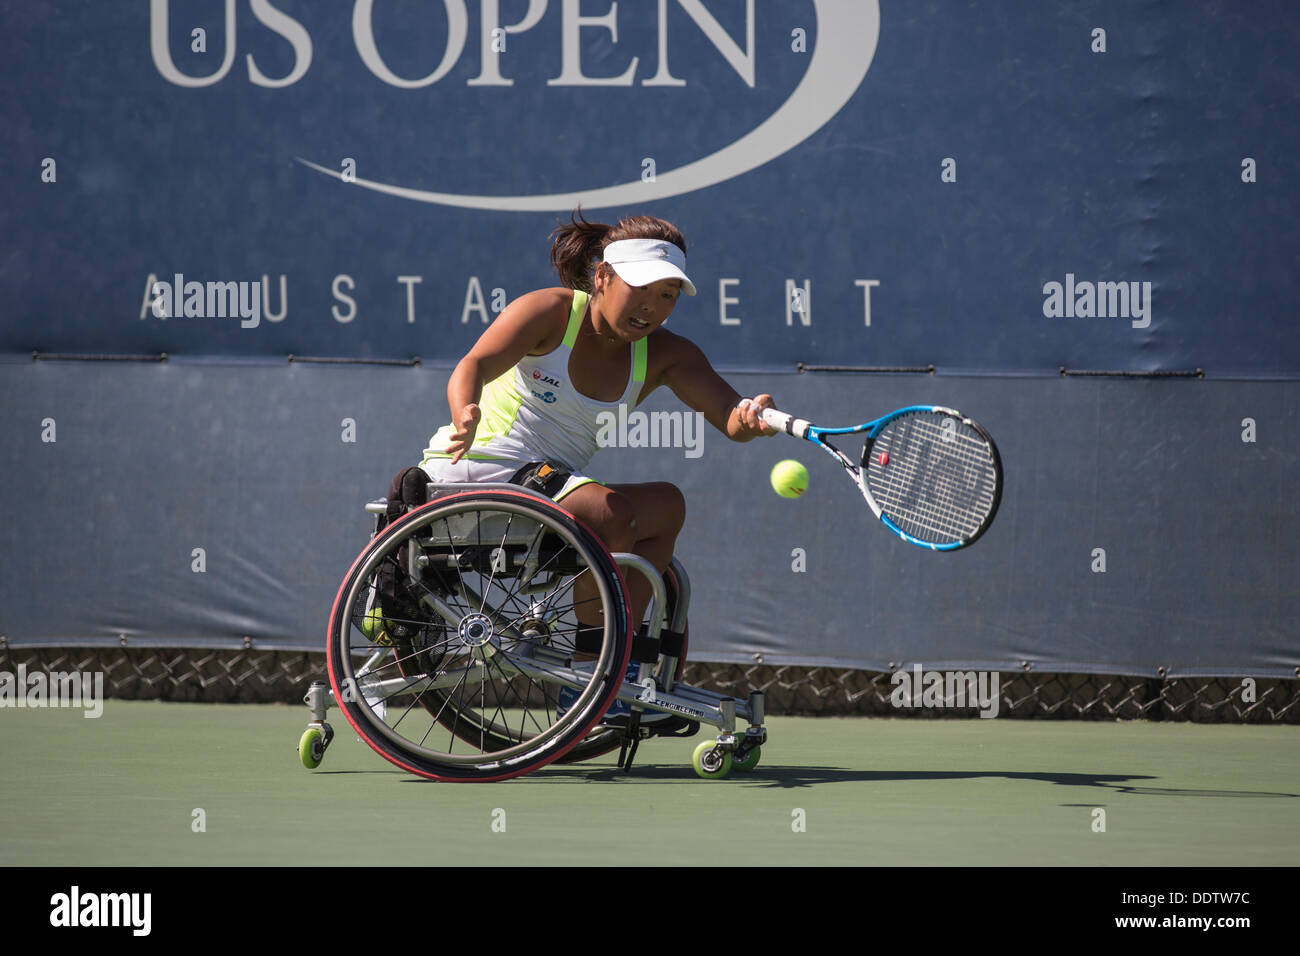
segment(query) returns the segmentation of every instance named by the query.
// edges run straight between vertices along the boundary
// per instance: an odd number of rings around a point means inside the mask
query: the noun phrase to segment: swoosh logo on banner
[[[580,204],[588,209],[645,203],[696,191],[742,175],[790,151],[830,121],[847,103],[861,83],[875,54],[880,24],[878,0],[813,0],[817,21],[817,40],[809,68],[789,99],[759,127],[719,151],[684,166],[656,175],[654,182],[637,181],[606,187],[565,193],[513,196],[486,196],[436,192],[354,178],[350,184],[409,200],[479,210],[540,212],[571,210]],[[342,180],[341,172],[298,157],[303,165]]]

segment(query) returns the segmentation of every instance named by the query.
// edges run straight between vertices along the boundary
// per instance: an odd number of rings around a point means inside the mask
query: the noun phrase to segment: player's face
[[[681,293],[681,280],[674,278],[659,280],[646,286],[631,286],[610,270],[601,288],[603,317],[615,335],[628,340],[635,340],[648,335],[661,325],[671,313]]]

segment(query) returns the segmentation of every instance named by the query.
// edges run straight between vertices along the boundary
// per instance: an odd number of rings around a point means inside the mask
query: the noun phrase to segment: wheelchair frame
[[[313,681],[304,699],[313,716],[299,743],[300,759],[309,770],[319,766],[335,733],[326,720],[330,705],[339,706],[362,738],[384,758],[419,775],[444,781],[497,780],[528,773],[552,762],[590,759],[620,747],[619,767],[630,772],[639,742],[658,734],[640,720],[646,712],[673,715],[694,735],[703,723],[719,729],[718,735],[695,748],[692,762],[697,775],[711,779],[756,766],[765,736],[762,691],[753,691],[744,701],[677,681],[678,659],[661,649],[662,630],[685,633],[691,588],[684,566],[674,557],[670,571],[676,599],[670,602],[665,580],[646,559],[631,553],[611,553],[556,502],[541,494],[511,483],[429,483],[429,502],[385,526],[386,498],[367,503],[366,511],[377,516],[375,530],[340,587],[328,634],[330,682]],[[464,583],[462,571],[487,576],[490,583],[517,582],[520,596],[545,591],[565,571],[542,564],[543,545],[567,530],[577,560],[572,579],[591,570],[593,579],[606,558],[620,570],[643,575],[652,587],[645,647],[656,648],[655,660],[641,661],[634,682],[624,677],[637,623],[623,628],[606,624],[601,657],[590,670],[575,666],[576,649],[554,646],[546,623],[528,618],[532,631]],[[577,693],[583,715],[564,721],[557,696],[553,728],[540,728],[536,738],[500,741],[501,726],[485,713],[462,709],[463,699],[445,715],[454,688],[467,685],[476,677],[481,684],[527,680],[527,688],[563,687]],[[384,612],[375,602],[377,569],[386,560],[403,583],[419,583],[419,604],[440,637],[454,628],[456,635],[414,650],[375,643],[362,624],[386,636]],[[438,755],[387,731],[385,700],[413,697],[456,737],[463,712],[467,726],[479,725],[481,754]],[[556,746],[511,760],[499,756],[554,732],[565,739]],[[603,726],[604,715],[615,699],[626,704],[631,714],[622,728]],[[616,583],[623,593],[606,596],[626,620],[626,594],[620,573],[603,576],[607,592]],[[454,572],[456,585],[443,594],[421,583],[430,573],[442,584]],[[443,520],[443,536],[419,537],[419,527]],[[435,674],[406,672],[436,654]],[[537,522],[537,529],[511,533],[514,520]],[[461,513],[477,515],[474,543]],[[464,663],[454,668],[440,669],[448,653]],[[603,667],[603,682],[590,675]],[[749,725],[737,733],[738,719]],[[366,657],[358,669],[353,657]]]

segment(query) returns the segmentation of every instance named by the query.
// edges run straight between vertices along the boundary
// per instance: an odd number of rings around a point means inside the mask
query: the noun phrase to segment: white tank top
[[[621,404],[633,409],[645,380],[648,349],[645,337],[632,344],[631,373],[622,397],[612,402],[601,402],[578,393],[568,374],[569,360],[588,304],[588,293],[575,289],[569,321],[562,343],[547,355],[526,355],[518,364],[485,386],[480,401],[481,417],[468,458],[475,460],[554,461],[575,472],[583,471],[597,450],[602,412],[616,415]],[[449,458],[447,448],[456,428],[447,424],[432,437],[422,460]]]

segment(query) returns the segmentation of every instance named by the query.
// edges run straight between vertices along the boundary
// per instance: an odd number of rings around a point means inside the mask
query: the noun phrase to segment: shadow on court
[[[1091,787],[1128,794],[1191,797],[1235,798],[1298,798],[1300,794],[1264,791],[1166,788],[1140,785],[1135,782],[1159,779],[1148,775],[991,771],[877,771],[822,767],[792,767],[772,766],[745,773],[733,773],[722,781],[707,781],[712,785],[792,789],[840,783],[934,782],[994,779],[1019,780],[1071,787]],[[534,783],[641,782],[665,782],[706,783],[688,766],[647,765],[634,767],[630,775],[614,767],[549,767],[525,779]]]

